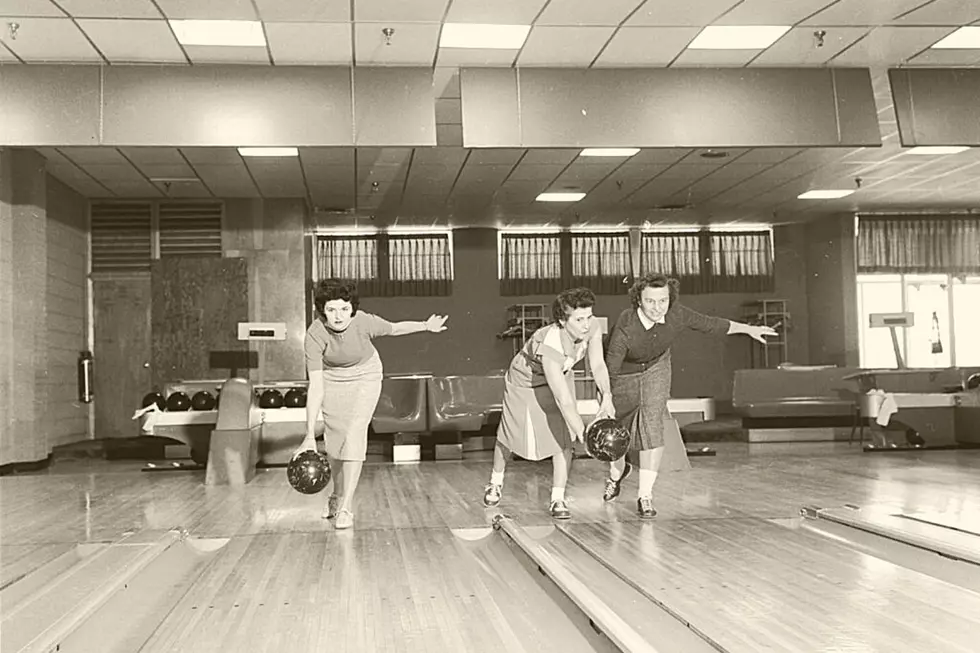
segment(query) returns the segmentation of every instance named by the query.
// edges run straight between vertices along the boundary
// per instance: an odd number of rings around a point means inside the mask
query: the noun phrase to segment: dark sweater
[[[682,332],[687,329],[719,335],[727,334],[730,324],[728,319],[714,317],[701,314],[680,304],[673,303],[665,315],[663,324],[656,324],[648,330],[644,328],[635,308],[629,308],[621,313],[611,331],[606,356],[606,362],[610,376],[642,372],[658,361],[668,351],[676,337]]]

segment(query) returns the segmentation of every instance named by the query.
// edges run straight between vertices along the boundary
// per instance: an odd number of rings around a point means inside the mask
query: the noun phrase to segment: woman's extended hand
[[[778,333],[773,328],[766,326],[762,326],[750,325],[746,330],[746,334],[758,341],[764,344],[766,343],[765,336],[778,336]]]
[[[446,328],[445,323],[449,316],[440,316],[433,314],[424,322],[426,330],[430,332],[437,333],[444,331]]]

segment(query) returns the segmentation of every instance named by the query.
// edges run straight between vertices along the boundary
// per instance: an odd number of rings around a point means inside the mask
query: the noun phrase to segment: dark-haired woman
[[[671,346],[678,335],[688,329],[717,335],[744,334],[764,343],[766,336],[777,335],[770,327],[744,324],[721,318],[703,315],[678,303],[679,283],[663,275],[651,274],[639,278],[629,290],[631,306],[620,314],[610,334],[606,362],[611,379],[616,417],[632,435],[631,449],[639,451],[640,468],[636,508],[642,518],[653,518],[656,514],[652,500],[653,487],[657,477],[664,447],[664,425],[671,388]],[[606,502],[619,496],[622,482],[632,472],[632,466],[623,458],[610,464],[610,475],[606,481],[603,498]]]
[[[325,449],[330,462],[333,488],[322,516],[327,519],[336,517],[335,527],[341,530],[353,526],[352,501],[366,453],[367,431],[380,396],[383,372],[382,362],[371,340],[384,336],[397,336],[427,331],[437,333],[445,330],[446,316],[431,315],[425,322],[405,321],[392,323],[375,315],[359,310],[359,297],[355,284],[329,279],[318,282],[314,290],[315,318],[305,335],[305,355],[309,380],[306,437],[296,452],[316,448],[314,431],[318,413],[323,413]]]
[[[593,318],[594,294],[585,287],[561,292],[553,302],[553,322],[536,331],[514,357],[506,373],[501,422],[498,429],[490,481],[484,491],[484,504],[489,507],[498,505],[501,498],[507,456],[512,452],[528,460],[553,459],[553,479],[549,510],[555,519],[568,519],[570,515],[564,493],[573,458],[572,442],[582,440],[585,427],[577,405],[572,367],[586,356],[599,392],[600,406],[596,419],[613,415],[613,408],[608,375],[602,349],[601,334],[597,323]]]

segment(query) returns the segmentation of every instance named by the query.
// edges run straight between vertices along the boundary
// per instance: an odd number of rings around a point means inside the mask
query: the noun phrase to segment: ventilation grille
[[[179,256],[222,256],[222,208],[221,203],[160,203],[159,208],[159,241],[161,258]]]
[[[147,203],[122,203],[98,204],[92,203],[91,208],[92,273],[109,272],[143,272],[150,270],[151,254],[151,205]]]

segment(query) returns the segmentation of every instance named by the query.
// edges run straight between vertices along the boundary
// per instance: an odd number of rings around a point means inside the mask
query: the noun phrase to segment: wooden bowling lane
[[[980,631],[980,595],[866,553],[860,552],[804,529],[793,530],[762,519],[735,518],[642,523],[576,524],[561,527],[575,540],[631,580],[648,595],[670,608],[729,652],[786,651],[976,651],[976,633]]]
[[[144,653],[232,650],[253,652],[308,651],[557,651],[564,653],[613,649],[543,584],[540,573],[521,564],[509,550],[485,541],[464,541],[446,529],[401,529],[314,533],[265,534],[232,538],[139,649]]]

